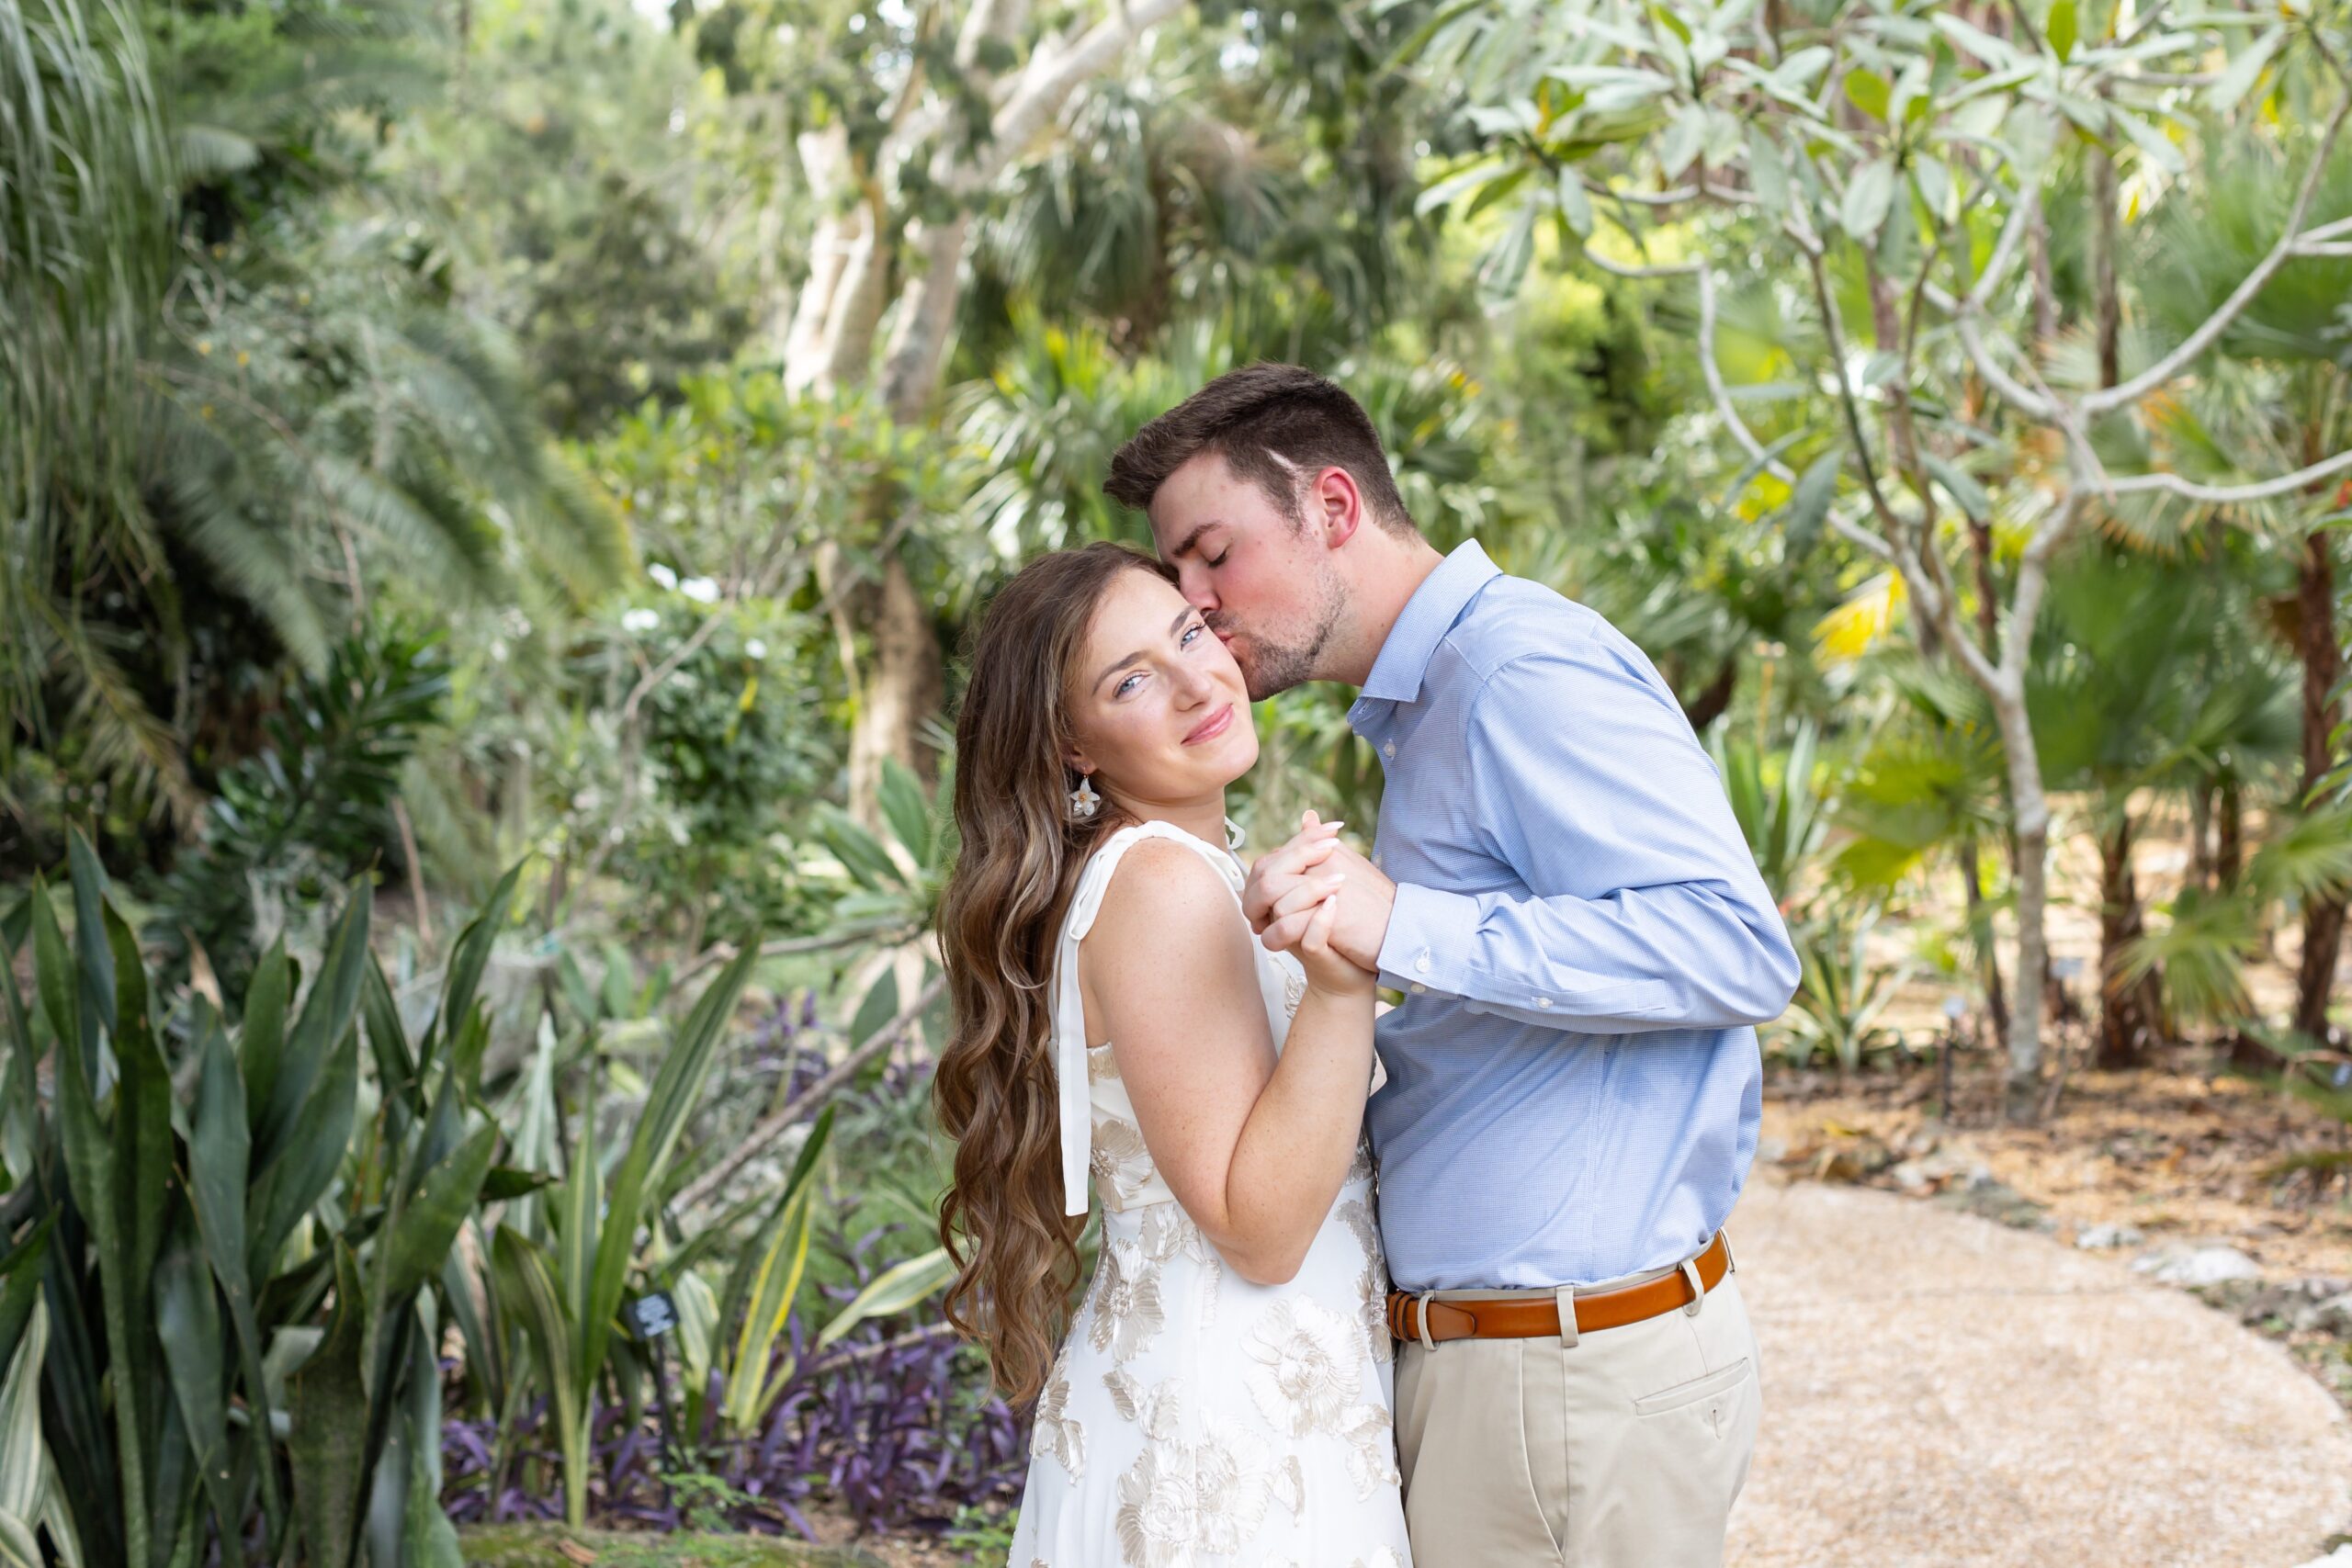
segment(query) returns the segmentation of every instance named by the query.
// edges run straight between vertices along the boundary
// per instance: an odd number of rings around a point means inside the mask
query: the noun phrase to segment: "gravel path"
[[[2288,1568],[2320,1556],[2327,1537],[2352,1527],[2352,1432],[2332,1399],[2280,1351],[2188,1295],[2041,1236],[1878,1191],[1758,1180],[1728,1225],[1761,1344],[1765,1415],[1754,1470],[1734,1517],[1730,1562],[1739,1568],[2028,1567],[2062,1562]]]

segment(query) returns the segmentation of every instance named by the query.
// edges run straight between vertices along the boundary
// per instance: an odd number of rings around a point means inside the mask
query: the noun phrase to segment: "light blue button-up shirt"
[[[1380,1166],[1380,1227],[1396,1286],[1409,1290],[1581,1285],[1678,1263],[1722,1226],[1747,1179],[1760,1124],[1760,1060],[1754,1025],[1778,1017],[1797,987],[1800,964],[1713,770],[1671,691],[1642,651],[1593,611],[1497,569],[1474,540],[1456,548],[1419,586],[1385,643],[1350,720],[1381,755],[1386,777],[1374,856],[1397,890],[1379,963],[1384,983],[1407,994],[1376,1027],[1388,1080],[1367,1111]]]

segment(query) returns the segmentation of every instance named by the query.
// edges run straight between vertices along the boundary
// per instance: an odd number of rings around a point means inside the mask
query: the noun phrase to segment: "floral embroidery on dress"
[[[1082,1424],[1067,1414],[1070,1391],[1069,1380],[1069,1350],[1066,1345],[1039,1396],[1034,1420],[1032,1455],[1050,1455],[1059,1460],[1074,1482],[1082,1476],[1085,1453],[1085,1437]]]
[[[1124,1238],[1107,1244],[1102,1251],[1088,1341],[1096,1351],[1109,1350],[1114,1362],[1129,1360],[1157,1337],[1163,1321],[1158,1269],[1148,1266],[1138,1245]]]
[[[1355,1237],[1363,1252],[1363,1265],[1355,1280],[1358,1311],[1375,1362],[1385,1363],[1393,1359],[1394,1347],[1385,1318],[1386,1272],[1376,1224],[1369,1205],[1359,1200],[1351,1200],[1338,1208],[1336,1215]]]
[[[1143,1392],[1138,1381],[1123,1368],[1115,1368],[1103,1375],[1103,1383],[1112,1399],[1114,1411],[1123,1419],[1133,1423],[1138,1419]]]
[[[1091,1046],[1086,1053],[1089,1082],[1094,1083],[1121,1081],[1114,1055],[1110,1045]]]
[[[1198,1523],[1198,1499],[1190,1466],[1179,1450],[1148,1443],[1119,1481],[1115,1521],[1123,1564],[1127,1568],[1189,1568]]]
[[[1204,1236],[1178,1203],[1165,1202],[1149,1206],[1144,1213],[1140,1230],[1145,1258],[1155,1263],[1166,1263],[1181,1252],[1198,1260],[1209,1255]]]
[[[1285,963],[1283,966],[1284,977],[1284,1006],[1286,1013],[1295,1016],[1304,998],[1308,985],[1302,968]]]
[[[1106,1190],[1105,1201],[1114,1207],[1125,1207],[1138,1199],[1156,1178],[1156,1170],[1139,1129],[1134,1123],[1098,1112],[1093,1118],[1089,1166],[1099,1185]]]
[[[1354,1402],[1361,1387],[1363,1347],[1357,1325],[1304,1296],[1280,1298],[1259,1317],[1245,1338],[1243,1351],[1253,1362],[1244,1378],[1263,1416],[1278,1430],[1295,1438],[1318,1431],[1338,1432],[1343,1410]]]
[[[1304,1512],[1306,1486],[1303,1469],[1298,1454],[1286,1454],[1274,1472],[1272,1495],[1295,1516]]]
[[[1392,1416],[1385,1407],[1375,1402],[1352,1406],[1344,1413],[1340,1422],[1341,1435],[1348,1443],[1347,1468],[1359,1500],[1370,1498],[1376,1484],[1397,1484],[1401,1479],[1396,1456]]]
[[[1360,1137],[1353,1158],[1343,1178],[1342,1187],[1361,1181],[1369,1181],[1374,1179],[1376,1170],[1370,1141],[1365,1137]]]
[[[1355,1559],[1350,1568],[1406,1568],[1405,1558],[1392,1548],[1382,1548],[1369,1559]]]
[[[1272,1492],[1271,1456],[1265,1439],[1242,1427],[1227,1426],[1208,1430],[1194,1453],[1195,1486],[1200,1512],[1198,1540],[1209,1552],[1229,1555],[1238,1551],[1259,1532]]]

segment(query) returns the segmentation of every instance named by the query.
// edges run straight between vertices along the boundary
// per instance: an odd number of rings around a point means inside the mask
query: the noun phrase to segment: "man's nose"
[[[1188,603],[1206,615],[1217,608],[1218,603],[1210,575],[1204,569],[1189,565],[1180,569],[1178,584],[1181,593]]]

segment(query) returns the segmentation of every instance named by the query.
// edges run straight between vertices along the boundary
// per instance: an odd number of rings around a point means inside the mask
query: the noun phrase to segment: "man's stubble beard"
[[[1347,592],[1331,577],[1322,579],[1322,603],[1312,629],[1296,640],[1278,643],[1248,626],[1238,627],[1239,634],[1248,637],[1251,647],[1251,665],[1243,671],[1248,696],[1255,704],[1319,677],[1319,665],[1347,608]],[[1218,617],[1208,619],[1213,633],[1234,623]]]

